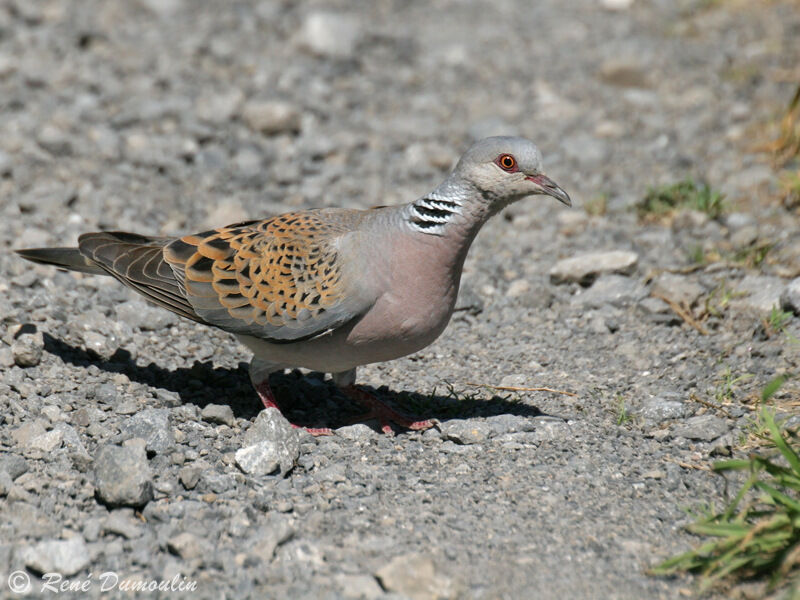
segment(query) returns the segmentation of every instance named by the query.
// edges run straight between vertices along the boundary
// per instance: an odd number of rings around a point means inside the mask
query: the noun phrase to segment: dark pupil
[[[507,156],[503,158],[503,165],[508,168],[512,167],[513,165],[513,158]]]

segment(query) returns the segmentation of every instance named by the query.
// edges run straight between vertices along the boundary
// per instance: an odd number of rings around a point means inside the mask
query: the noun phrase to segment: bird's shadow
[[[182,403],[194,404],[202,408],[211,403],[230,405],[236,417],[251,419],[262,410],[263,406],[250,381],[247,363],[239,363],[237,368],[216,367],[210,362],[196,362],[190,367],[167,369],[153,363],[139,366],[127,350],[119,349],[109,358],[105,360],[44,333],[45,351],[61,358],[64,362],[85,368],[93,365],[106,372],[125,374],[129,380],[176,394]],[[348,399],[321,373],[304,374],[296,370],[283,373],[274,373],[270,378],[270,384],[283,413],[291,422],[304,427],[337,427],[347,424],[364,410]],[[494,396],[487,400],[482,393],[457,393],[450,387],[446,395],[435,393],[393,392],[385,386],[376,389],[369,386],[360,386],[391,404],[401,412],[420,419],[437,419],[441,421],[506,414],[528,417],[544,415],[537,407],[528,405],[513,396]],[[170,402],[168,393],[163,402]]]

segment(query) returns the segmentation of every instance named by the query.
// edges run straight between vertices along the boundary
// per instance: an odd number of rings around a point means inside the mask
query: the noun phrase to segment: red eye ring
[[[518,170],[517,160],[512,155],[508,154],[503,154],[498,156],[495,162],[499,167],[508,172],[514,172]]]

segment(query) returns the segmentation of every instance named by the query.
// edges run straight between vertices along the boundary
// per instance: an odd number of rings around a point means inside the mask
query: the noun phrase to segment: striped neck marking
[[[452,220],[454,216],[462,214],[463,205],[457,198],[450,196],[446,197],[438,195],[435,192],[417,200],[411,204],[408,216],[408,221],[412,229],[427,234],[442,235],[447,224]]]

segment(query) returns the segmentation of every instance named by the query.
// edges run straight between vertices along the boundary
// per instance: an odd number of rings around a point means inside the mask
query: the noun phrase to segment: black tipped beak
[[[568,194],[557,184],[545,175],[538,174],[536,175],[528,176],[527,179],[535,183],[539,188],[539,193],[551,196],[567,206],[571,206],[571,200]]]

